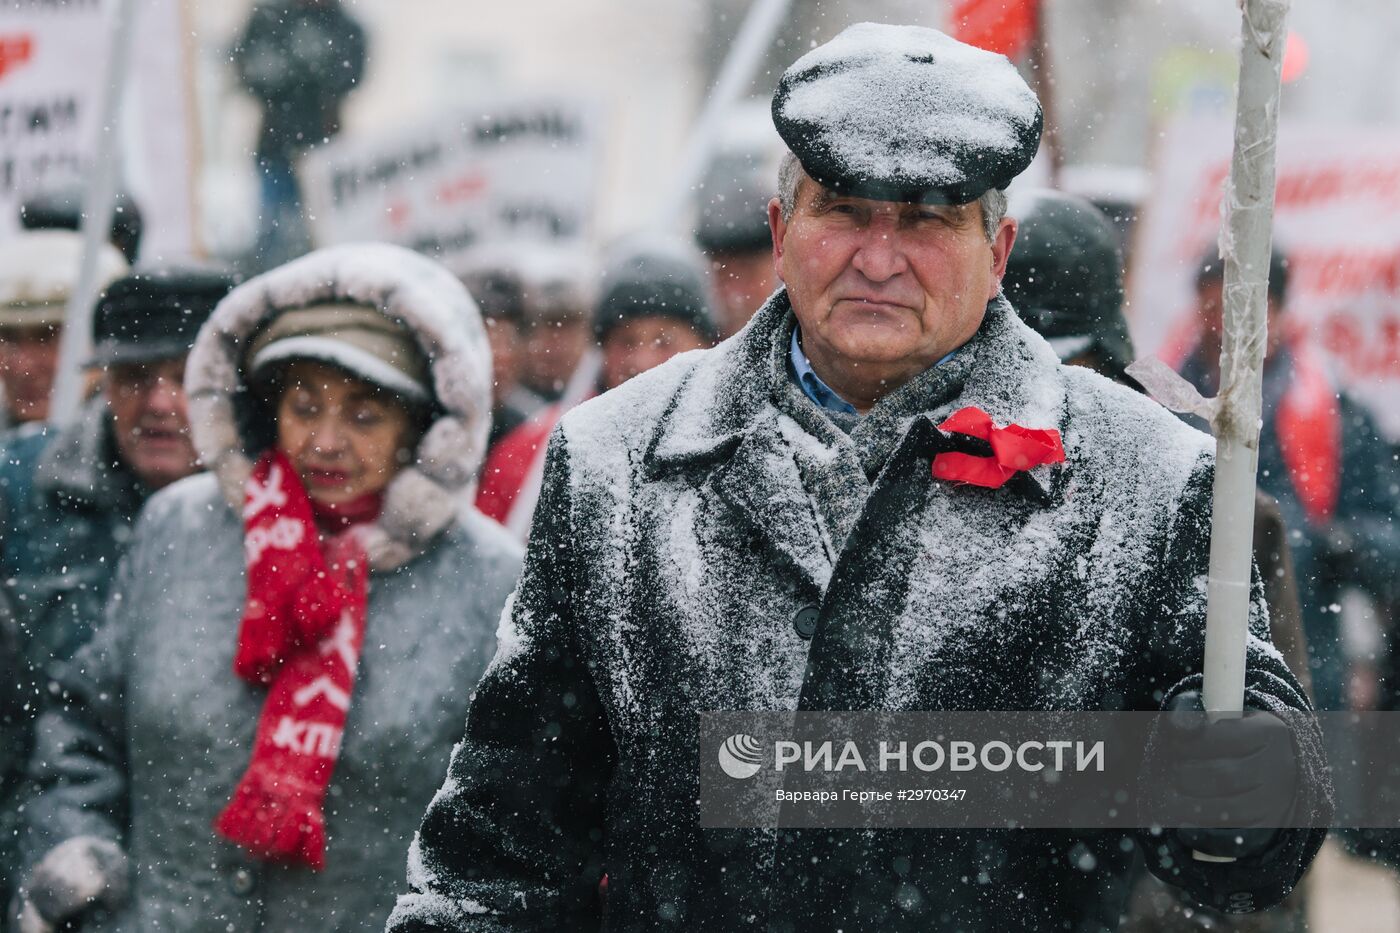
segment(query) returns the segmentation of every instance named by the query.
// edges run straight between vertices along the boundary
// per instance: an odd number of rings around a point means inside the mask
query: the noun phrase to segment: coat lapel
[[[1000,489],[992,490],[933,481],[930,469],[932,457],[947,449],[981,454],[976,440],[941,433],[936,426],[952,412],[971,405],[986,411],[999,424],[1011,423],[1069,431],[1065,386],[1059,362],[1047,345],[1026,328],[1002,300],[991,304],[983,327],[963,351],[964,380],[961,390],[912,418],[890,454],[833,573],[808,663],[799,710],[888,709],[898,669],[910,667],[909,655],[925,649],[899,634],[909,611],[911,585],[919,575],[943,574],[952,579],[995,568],[999,553],[963,554],[954,546],[939,560],[924,559],[928,535],[942,544],[962,540],[969,523],[975,521],[1015,539],[1024,523],[1063,502],[1070,463],[1018,475]],[[966,614],[951,605],[935,607],[961,625],[989,607],[969,604]]]
[[[737,536],[747,535],[756,549],[771,554],[788,569],[797,573],[815,598],[826,589],[834,560],[792,454],[778,429],[776,413],[771,409],[743,438],[732,456],[713,471],[701,491],[723,511],[721,521],[734,529]]]
[[[699,484],[704,501],[717,510],[720,522],[734,530],[735,541],[747,540],[753,553],[769,555],[782,569],[797,575],[814,602],[827,586],[833,559],[794,458],[779,426],[779,413],[773,402],[774,382],[783,371],[778,366],[778,347],[789,307],[785,293],[779,291],[739,333],[705,355],[679,390],[670,408],[662,418],[643,462],[649,479],[676,472],[689,474]]]

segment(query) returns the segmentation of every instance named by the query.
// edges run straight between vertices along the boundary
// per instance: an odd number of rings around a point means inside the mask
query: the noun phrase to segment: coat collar
[[[103,399],[95,399],[85,405],[77,422],[56,434],[35,465],[34,494],[46,500],[59,499],[128,516],[135,516],[144,499],[140,486],[117,458],[110,417]]]
[[[934,426],[961,407],[974,406],[986,411],[998,424],[1016,423],[1030,428],[1055,427],[1065,436],[1068,428],[1066,389],[1059,359],[1045,341],[1022,323],[1006,300],[999,296],[989,304],[981,327],[953,359],[922,374],[883,400],[866,417],[887,454],[901,444],[916,421],[925,420]],[[792,326],[791,309],[785,289],[772,296],[742,331],[702,357],[683,383],[653,436],[644,464],[650,475],[729,459],[739,448],[747,434],[775,423],[765,412],[773,408],[778,380],[789,379],[783,363]],[[1069,464],[1039,468],[1028,474],[1030,485],[1047,498],[1063,487]]]

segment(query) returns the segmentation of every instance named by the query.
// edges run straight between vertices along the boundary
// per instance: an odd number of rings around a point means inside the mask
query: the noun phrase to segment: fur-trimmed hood
[[[452,521],[469,495],[485,455],[491,413],[491,356],[479,310],[462,284],[439,264],[407,249],[385,244],[352,244],[321,249],[256,277],[234,289],[219,305],[200,333],[188,361],[186,383],[193,440],[204,463],[216,474],[230,507],[240,509],[254,458],[260,453],[245,427],[253,399],[242,364],[248,341],[263,325],[287,311],[329,301],[370,306],[411,331],[429,362],[439,414],[419,443],[413,465],[402,470],[388,485],[382,516],[366,532],[365,543],[373,569],[393,569],[412,558]]]

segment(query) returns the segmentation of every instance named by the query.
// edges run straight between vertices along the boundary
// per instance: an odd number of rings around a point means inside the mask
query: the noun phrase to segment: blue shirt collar
[[[823,409],[849,415],[859,415],[857,409],[831,389],[814,371],[800,344],[800,326],[794,326],[790,343],[790,360],[800,388],[809,399]],[[956,349],[943,356],[935,365],[943,365],[957,353]]]
[[[790,348],[790,359],[800,387],[808,398],[823,409],[850,415],[858,415],[856,408],[843,399],[820,379],[813,369],[801,347],[799,339],[800,327],[794,327],[792,334]]]

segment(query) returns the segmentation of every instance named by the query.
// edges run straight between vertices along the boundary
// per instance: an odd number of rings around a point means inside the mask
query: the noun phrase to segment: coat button
[[[250,870],[243,868],[235,871],[230,878],[229,886],[232,893],[240,897],[246,897],[252,893],[256,885],[256,879]]]
[[[798,635],[805,640],[810,640],[815,633],[820,615],[820,611],[817,606],[807,605],[798,610],[793,621],[794,627]]]

